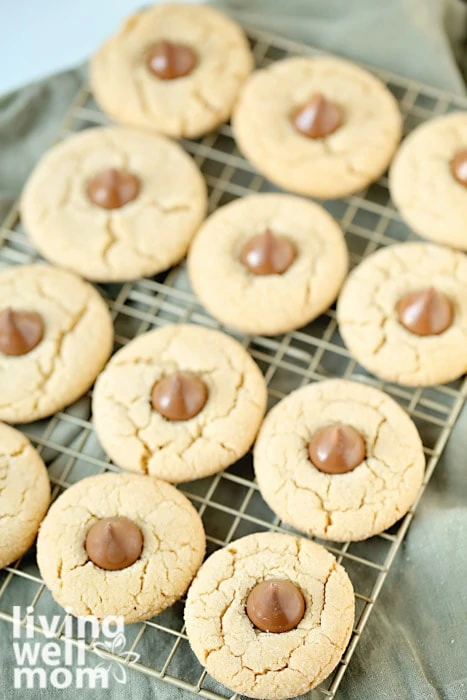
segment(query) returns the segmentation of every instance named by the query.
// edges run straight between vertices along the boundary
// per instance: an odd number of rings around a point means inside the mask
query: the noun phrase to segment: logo
[[[126,666],[136,663],[139,659],[139,654],[126,650],[123,617],[110,616],[100,620],[93,616],[74,618],[71,614],[71,609],[67,607],[65,616],[55,615],[49,620],[45,615],[35,615],[32,607],[26,608],[26,616],[24,621],[20,605],[13,607],[13,646],[15,659],[14,676],[14,689],[44,689],[50,687],[61,689],[72,687],[80,689],[109,688],[110,678],[121,684],[125,684],[127,680]],[[88,665],[86,650],[92,651],[103,660],[93,666]],[[90,637],[95,640],[90,645],[85,640]]]

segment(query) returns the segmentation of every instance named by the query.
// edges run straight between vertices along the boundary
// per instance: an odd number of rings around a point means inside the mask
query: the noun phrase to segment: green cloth
[[[467,557],[465,543],[467,528],[467,480],[465,476],[465,437],[467,430],[467,410],[464,410],[438,467],[355,653],[337,697],[347,700],[467,700],[467,585]],[[439,0],[253,0],[232,1],[212,3],[225,7],[239,18],[256,25],[407,76],[451,91],[464,92],[464,86],[453,57],[443,24],[443,3]],[[19,192],[31,168],[56,135],[57,127],[79,85],[82,73],[78,70],[57,76],[0,100],[0,207],[5,211]],[[13,691],[12,683],[14,661],[11,625],[0,621],[0,698],[31,698],[42,700],[58,698],[93,698],[97,691],[69,690]],[[117,700],[125,698],[172,700],[192,697],[187,693],[131,670],[125,687],[114,680],[109,690],[98,695]],[[16,578],[0,599],[0,612],[11,612],[13,605],[27,605],[38,587]],[[168,672],[194,682],[199,677],[199,667],[183,643]],[[153,664],[170,649],[172,639],[158,638],[159,648],[153,647],[155,637],[145,633],[137,650],[146,664]],[[58,437],[65,444],[73,446],[80,431],[68,429]],[[46,592],[41,598],[41,613],[58,612]],[[89,402],[82,400],[75,410],[87,417]],[[52,471],[57,468],[52,453],[44,453]],[[36,573],[33,555],[26,558],[27,569]],[[355,578],[358,587],[365,587],[365,571]],[[127,641],[131,640],[139,627],[133,626],[127,630]],[[176,613],[168,611],[165,618],[169,625]],[[7,575],[0,573],[0,588]]]

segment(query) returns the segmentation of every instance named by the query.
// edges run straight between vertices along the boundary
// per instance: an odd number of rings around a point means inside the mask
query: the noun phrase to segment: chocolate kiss
[[[447,296],[430,286],[430,288],[407,294],[400,300],[397,306],[397,311],[399,322],[409,331],[420,336],[439,335],[449,328],[452,324],[454,317],[454,311],[452,303]]]
[[[110,169],[102,171],[95,175],[87,184],[87,194],[90,200],[95,204],[105,209],[115,209],[123,206],[136,198],[140,190],[139,178],[129,173],[111,167]]]
[[[274,235],[269,228],[264,233],[251,238],[242,249],[240,259],[243,265],[249,269],[254,275],[261,275],[282,274],[291,266],[296,257],[296,248],[288,238]]]
[[[86,538],[85,547],[90,560],[97,566],[104,570],[115,571],[124,569],[135,563],[141,555],[143,547],[143,536],[138,526],[131,520],[125,517],[112,517],[99,520],[90,528]]]
[[[208,391],[204,382],[196,376],[188,372],[178,372],[167,377],[155,384],[152,393],[152,408],[168,419],[174,421],[185,421],[197,415],[203,409],[208,397]]]
[[[20,356],[26,354],[36,347],[43,338],[44,328],[43,318],[37,313],[18,311],[8,308],[0,312],[0,352],[9,356]]]
[[[343,113],[341,108],[336,104],[327,100],[323,94],[317,93],[306,103],[299,108],[292,116],[292,121],[297,130],[302,134],[313,139],[318,139],[326,137],[336,131],[341,125],[343,121]]]
[[[313,435],[308,448],[310,460],[317,469],[327,474],[343,474],[353,470],[364,461],[366,454],[366,447],[364,439],[359,432],[352,427],[341,423],[338,423],[321,428]]]
[[[271,579],[257,584],[250,592],[247,600],[246,609],[247,614],[253,625],[263,632],[278,633],[286,632],[295,629],[305,614],[305,601],[300,589],[288,580]]]
[[[160,41],[151,48],[147,56],[147,65],[150,71],[162,80],[172,80],[187,75],[192,72],[196,65],[197,61],[196,53],[189,47],[181,44],[177,44],[167,41]]]
[[[467,149],[457,152],[453,159],[451,160],[450,165],[451,172],[454,178],[462,185],[467,186]]]

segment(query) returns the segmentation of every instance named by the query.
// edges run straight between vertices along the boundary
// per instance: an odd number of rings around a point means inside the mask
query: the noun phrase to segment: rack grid
[[[304,697],[308,700],[338,697],[338,689],[427,484],[437,464],[467,395],[467,380],[433,388],[410,389],[376,380],[352,359],[340,338],[333,308],[303,329],[272,338],[238,335],[219,325],[204,311],[191,292],[184,263],[162,275],[132,283],[99,286],[109,305],[115,325],[116,350],[143,331],[170,323],[190,322],[224,330],[238,339],[262,368],[267,382],[270,407],[294,389],[313,381],[331,377],[351,378],[381,388],[401,404],[416,423],[422,437],[427,461],[426,477],[417,501],[405,518],[387,532],[362,543],[323,543],[347,569],[356,589],[356,621],[351,640],[340,664],[327,681]],[[272,530],[290,532],[263,502],[253,477],[251,454],[224,472],[208,478],[185,484],[181,488],[203,517],[210,552],[250,532]],[[193,693],[209,700],[241,699],[210,678],[190,653],[183,625],[183,601],[152,620],[127,627],[128,652],[136,652],[141,658],[131,668],[186,691],[187,699]],[[90,393],[74,405],[44,421],[21,427],[48,463],[54,497],[80,478],[118,468],[111,464],[95,438],[90,417]],[[387,177],[383,177],[361,194],[323,204],[343,228],[353,265],[384,245],[418,238],[404,224],[390,201]],[[226,125],[197,141],[181,141],[201,169],[208,183],[210,211],[248,193],[277,191],[238,153],[230,127]],[[467,107],[467,100],[382,71],[375,71],[399,101],[406,133],[431,117]],[[0,620],[11,622],[15,591],[21,590],[35,612],[53,604],[35,565],[34,551],[0,573]],[[40,259],[23,232],[16,204],[3,222],[1,230],[0,267],[31,262]],[[263,32],[247,28],[258,67],[293,54],[314,55],[322,53],[316,49]],[[86,84],[82,86],[72,104],[56,140],[83,129],[110,123],[107,117],[98,109]],[[100,651],[107,658],[128,665],[131,658]],[[94,639],[88,639],[87,650],[94,651]],[[63,628],[57,633],[63,639]]]

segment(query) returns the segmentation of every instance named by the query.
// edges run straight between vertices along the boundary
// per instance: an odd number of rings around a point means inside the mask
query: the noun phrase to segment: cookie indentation
[[[251,591],[247,599],[246,612],[253,625],[261,631],[273,633],[284,633],[296,628],[304,616],[305,610],[305,600],[299,588],[290,581],[278,579],[270,579],[257,584]]]
[[[4,310],[0,317],[0,385],[2,389],[2,400],[0,404],[0,420],[13,423],[23,423],[44,418],[73,403],[88,390],[110,356],[113,338],[112,321],[106,304],[96,289],[68,271],[40,264],[10,267],[0,272],[0,309]]]
[[[361,464],[365,458],[366,452],[365,442],[361,434],[351,426],[341,423],[326,426],[318,430],[313,436],[308,446],[309,456],[314,466],[322,472],[329,474],[343,474],[351,471]]]
[[[186,45],[162,40],[152,46],[148,53],[146,61],[148,67],[151,72],[161,80],[173,80],[190,74],[196,67],[198,60],[196,53],[192,48]]]
[[[278,403],[267,415],[256,441],[254,452],[254,466],[257,482],[263,498],[282,521],[302,532],[324,539],[342,542],[359,541],[384,531],[405,515],[416,499],[423,479],[425,461],[422,443],[416,427],[402,407],[382,392],[360,382],[334,379],[314,383],[294,391]],[[310,460],[309,444],[313,446],[312,459],[318,464],[320,460],[327,470],[315,468]],[[358,467],[343,471],[357,463]]]
[[[229,118],[241,87],[255,65],[248,41],[241,27],[221,12],[201,4],[161,3],[145,10],[139,11],[123,23],[120,29],[101,46],[90,63],[90,76],[94,97],[104,111],[115,121],[175,138],[197,138],[212,131]]]
[[[405,295],[399,302],[397,306],[397,310],[399,321],[405,328],[415,335],[422,336],[439,335],[448,329],[452,324],[454,317],[454,311],[452,303],[447,296],[439,292],[434,287],[432,287]]]
[[[88,182],[86,190],[89,198],[93,203],[104,209],[118,209],[137,198],[140,190],[140,180],[134,175],[115,168],[110,169],[99,172]]]
[[[35,312],[19,311],[8,308],[0,312],[0,352],[9,356],[19,356],[27,354],[32,350],[41,342],[44,332],[44,323],[41,315]]]
[[[422,237],[443,245],[467,251],[467,231],[465,223],[467,218],[467,112],[459,111],[428,120],[410,133],[404,140],[391,165],[389,181],[391,198],[405,221],[412,230]]]
[[[283,274],[291,266],[295,259],[297,254],[295,246],[288,238],[275,235],[268,227],[265,232],[250,239],[244,247],[241,253],[241,262],[251,272],[256,275],[260,275]]]
[[[41,527],[37,545],[37,560],[43,579],[57,603],[71,609],[75,616],[93,615],[99,619],[112,615],[121,616],[126,624],[149,619],[171,605],[183,596],[202,562],[205,551],[205,537],[201,518],[186,497],[169,484],[147,476],[108,473],[86,478],[72,485],[52,505]]]
[[[40,161],[31,175],[23,193],[21,205],[22,222],[31,240],[44,257],[58,266],[74,271],[84,278],[99,282],[127,281],[156,274],[179,262],[184,256],[194,235],[206,214],[206,186],[200,171],[189,155],[178,144],[151,131],[110,126],[87,129],[54,146]]]
[[[430,386],[450,382],[467,372],[467,356],[464,350],[467,337],[467,258],[462,253],[443,247],[421,242],[409,242],[386,247],[371,255],[353,270],[340,295],[337,307],[337,314],[340,332],[345,343],[353,357],[366,369],[382,379],[408,386]],[[408,327],[401,322],[401,310]],[[437,293],[426,293],[433,286]],[[411,327],[426,334],[412,332]],[[404,305],[398,309],[400,302],[405,299]]]
[[[208,390],[205,383],[194,374],[187,372],[178,372],[163,379],[154,386],[152,393],[152,408],[171,421],[186,421],[198,415],[205,405],[208,397]]]
[[[247,453],[255,438],[266,409],[267,391],[262,373],[246,350],[237,342],[223,333],[196,325],[175,324],[140,335],[116,353],[97,381],[93,394],[93,418],[97,434],[104,448],[114,462],[125,469],[154,475],[173,483],[189,481],[216,473],[229,466]],[[155,397],[150,396],[153,386]],[[157,410],[153,409],[152,398]]]
[[[197,234],[189,252],[188,267],[193,290],[204,306],[214,317],[225,325],[249,334],[276,335],[300,327],[313,320],[329,307],[336,298],[348,270],[348,253],[342,231],[325,209],[305,199],[284,194],[262,193],[240,198],[220,208],[209,217]]]
[[[140,557],[143,547],[143,536],[139,527],[129,518],[117,516],[98,520],[91,528],[86,536],[85,548],[90,559],[99,568],[109,571],[122,570],[134,564]]]
[[[253,534],[235,541],[210,556],[200,569],[188,593],[185,608],[186,631],[193,651],[212,677],[240,695],[250,698],[281,700],[302,695],[316,686],[332,672],[344,652],[352,631],[355,607],[352,585],[344,569],[322,546],[303,538],[271,532]],[[260,594],[262,599],[260,617],[270,618],[266,628],[272,628],[283,614],[287,627],[292,620],[297,625],[286,632],[261,631],[250,620],[245,609],[247,599]]]
[[[299,133],[311,139],[321,139],[335,132],[342,124],[344,120],[343,111],[339,105],[329,100],[321,93],[317,93],[307,102],[296,110],[292,117],[293,124]]]
[[[265,69],[255,71],[242,90],[236,104],[232,121],[232,127],[238,148],[260,173],[282,189],[309,197],[326,199],[342,197],[360,191],[383,174],[392,158],[402,134],[402,120],[396,100],[384,84],[371,74],[350,62],[331,57],[293,57],[274,62]]]

